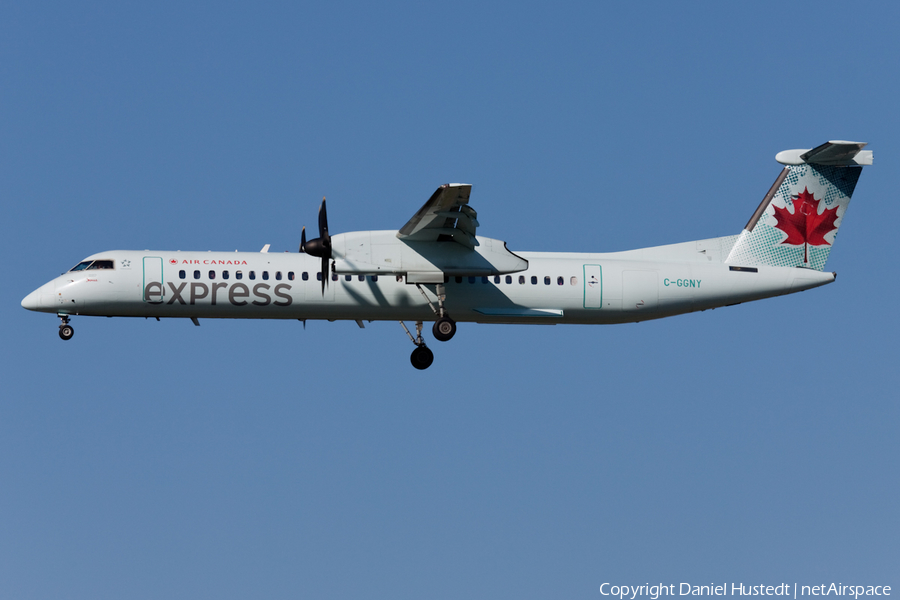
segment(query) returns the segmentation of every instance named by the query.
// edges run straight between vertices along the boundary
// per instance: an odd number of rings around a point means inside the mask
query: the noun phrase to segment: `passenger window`
[[[193,278],[196,280],[200,279],[201,275],[201,273],[199,270],[195,270],[193,274]]]
[[[210,270],[208,273],[208,276],[210,280],[216,279],[215,278],[215,272],[214,270]]]
[[[71,269],[70,268],[70,272],[85,270],[86,269],[91,265],[92,261],[83,261]]]
[[[512,276],[508,275],[505,278],[506,285],[507,284],[511,284],[512,282]]]
[[[370,276],[370,281],[372,282],[376,282],[378,281],[378,277],[377,275],[374,275]]]
[[[276,271],[275,279],[278,280],[282,280],[282,274],[279,270],[277,273]]]
[[[229,271],[226,270],[222,272],[222,278],[226,280],[229,279]]]
[[[551,279],[549,276],[545,276],[544,279],[544,284],[549,286],[550,284],[551,286]]]
[[[242,272],[243,271],[236,271],[236,272],[235,276],[237,280],[241,280],[243,275]]]
[[[564,278],[561,276],[559,276],[557,280],[557,282],[559,286],[563,286],[564,284]]]
[[[179,277],[180,279],[184,279],[186,278],[186,274],[185,270],[180,270],[179,273]]]
[[[460,276],[456,276],[455,278],[455,282],[459,284],[460,283],[462,283],[462,277]]]
[[[470,284],[474,284],[476,281],[476,277],[472,276],[470,276],[469,278],[468,276],[468,281]]]
[[[301,277],[303,281],[307,281],[309,278],[308,272],[302,272],[302,273]]]
[[[295,280],[295,276],[294,272],[288,272],[288,280],[292,281]]]
[[[525,277],[524,275],[520,275],[518,279],[518,283],[521,284],[525,284]]]
[[[256,276],[255,273],[256,272],[251,270],[248,275],[249,279],[251,280],[255,280]]]
[[[268,271],[263,271],[262,275],[262,279],[264,280],[268,280],[269,279],[269,275]]]
[[[498,275],[494,277],[494,282],[495,284],[499,284],[501,281],[501,277]]]
[[[352,280],[352,276],[350,275],[345,275],[345,281],[349,281],[348,282]]]
[[[537,276],[532,276],[531,279],[531,283],[532,285],[536,285],[538,282],[538,280]]]
[[[332,273],[332,281],[338,281],[338,275],[336,273]]]
[[[572,277],[571,278],[571,285],[575,286],[576,285],[578,284],[578,278],[574,276]]]
[[[482,284],[488,284],[489,282],[489,278],[486,276],[484,276],[480,279],[482,280]]]
[[[323,278],[322,273],[323,272],[318,272],[317,275],[317,279],[318,281],[322,281]]]

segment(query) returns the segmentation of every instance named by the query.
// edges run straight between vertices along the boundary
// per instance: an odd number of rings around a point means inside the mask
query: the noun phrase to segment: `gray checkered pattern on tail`
[[[845,142],[831,142],[810,151],[786,151],[778,155],[778,160],[787,164],[732,248],[725,262],[734,265],[763,265],[808,268],[823,271],[862,169],[861,164],[871,164],[871,153],[866,153],[864,162],[860,144],[854,153],[834,158],[835,149]],[[830,156],[826,159],[822,149],[829,150]],[[817,154],[819,160],[831,164],[816,164]],[[859,153],[861,159],[853,159]]]

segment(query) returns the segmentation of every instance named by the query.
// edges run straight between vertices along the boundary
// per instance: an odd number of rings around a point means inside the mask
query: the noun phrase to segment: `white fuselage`
[[[113,268],[67,272],[32,292],[21,304],[31,310],[68,315],[197,318],[225,318],[431,321],[436,317],[427,300],[437,304],[435,283],[413,285],[403,276],[387,271],[380,275],[332,274],[323,293],[319,273],[321,261],[310,255],[291,253],[112,251],[96,254],[85,260],[112,260]],[[718,238],[626,252],[589,254],[517,252],[528,263],[525,271],[493,276],[448,276],[445,285],[447,311],[457,322],[604,324],[643,321],[801,291],[833,282],[835,274],[800,268],[760,266],[744,267],[726,264],[716,252]]]

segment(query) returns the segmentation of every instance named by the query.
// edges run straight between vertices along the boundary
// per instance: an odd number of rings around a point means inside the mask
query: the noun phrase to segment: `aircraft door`
[[[659,296],[657,271],[623,271],[623,290],[622,309],[626,311],[651,310],[657,309]]]
[[[143,257],[143,275],[142,296],[143,302],[153,304],[161,304],[164,300],[163,262],[161,257]]]
[[[602,269],[600,265],[583,265],[584,285],[584,299],[583,304],[584,308],[602,308]]]

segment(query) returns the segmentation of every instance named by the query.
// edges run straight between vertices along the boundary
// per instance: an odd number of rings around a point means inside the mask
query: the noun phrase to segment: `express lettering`
[[[144,300],[149,303],[160,304],[163,302],[163,288],[161,283],[157,282],[151,282],[146,285],[144,292]]]
[[[229,287],[226,283],[214,283],[210,286],[204,283],[194,282],[190,284],[190,289],[186,292],[187,282],[182,283],[176,287],[174,283],[168,281],[168,286],[171,292],[171,298],[165,303],[171,305],[177,303],[184,305],[210,304],[215,305],[226,298],[231,305],[238,306],[243,306],[251,303],[257,306],[266,306],[270,304],[277,306],[288,306],[292,304],[293,298],[289,293],[292,285],[282,283],[277,285],[273,288],[268,284],[262,283],[254,285],[252,289],[253,301],[247,301],[251,296],[251,289],[243,283],[235,283]],[[152,303],[162,303],[162,284],[158,282],[149,282],[145,288],[145,301]],[[271,289],[276,300],[267,292]],[[203,300],[208,302],[199,302]]]

